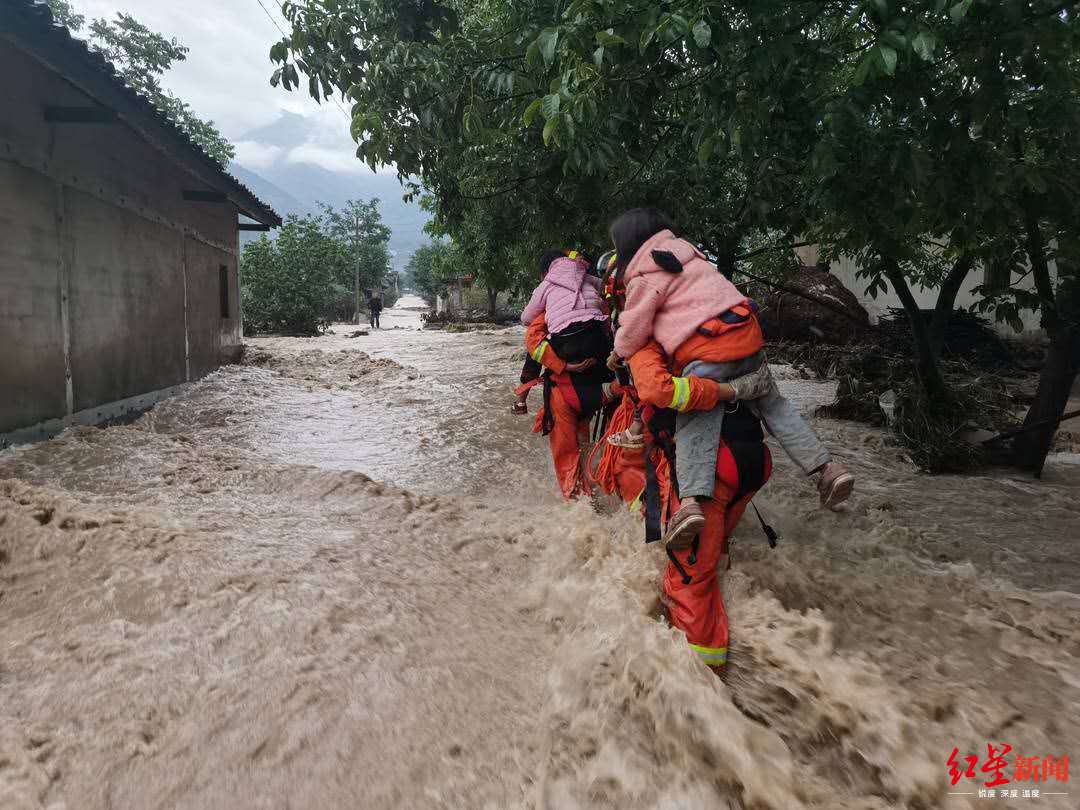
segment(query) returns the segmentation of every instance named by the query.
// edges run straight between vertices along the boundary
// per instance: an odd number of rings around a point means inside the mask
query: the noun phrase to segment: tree
[[[858,259],[871,293],[893,287],[909,314],[918,376],[927,401],[946,411],[957,406],[940,370],[941,333],[965,280],[979,264],[1003,265],[1012,276],[1034,273],[1037,289],[1031,296],[1012,286],[990,306],[1009,321],[1024,307],[1038,307],[1054,343],[1034,414],[1060,413],[1061,394],[1074,374],[1068,285],[1051,283],[1051,260],[1061,245],[1075,244],[1077,161],[1080,3],[1057,0],[760,0],[667,0],[569,0],[398,3],[391,0],[291,0],[282,5],[293,31],[270,51],[279,66],[272,81],[293,90],[307,74],[306,90],[319,100],[339,92],[353,102],[353,133],[360,157],[372,165],[395,163],[403,180],[415,176],[433,202],[436,231],[478,251],[478,266],[490,266],[495,246],[471,237],[484,230],[513,241],[507,249],[602,241],[605,223],[621,208],[648,202],[667,209],[732,275],[744,259],[809,238]],[[914,295],[916,285],[938,292],[933,316],[925,322]],[[1035,430],[1018,447],[1046,434]]]
[[[407,286],[415,290],[430,305],[434,305],[435,299],[446,292],[446,280],[441,277],[441,270],[448,265],[448,253],[452,252],[449,242],[437,241],[422,245],[414,252],[406,266],[404,282]]]
[[[723,113],[713,111],[701,93],[727,71],[698,30],[682,44],[667,35],[646,38],[644,54],[623,45],[639,41],[647,26],[661,24],[653,4],[602,3],[600,12],[576,2],[561,17],[554,3],[524,4],[505,2],[459,7],[371,2],[342,4],[311,0],[283,5],[293,34],[271,50],[280,66],[272,80],[290,89],[299,86],[299,72],[308,73],[307,90],[319,99],[340,91],[354,102],[353,132],[359,143],[358,155],[372,164],[395,163],[403,179],[417,175],[434,203],[437,231],[463,242],[470,223],[502,217],[514,221],[511,242],[539,247],[606,244],[606,226],[619,209],[650,202],[666,208],[730,268],[766,232],[789,234],[797,231],[802,188],[796,168],[807,149],[796,128],[756,123],[756,141],[738,131],[733,139]],[[813,116],[810,105],[790,105],[807,128]],[[806,87],[799,75],[786,80],[793,87]],[[531,273],[532,260],[514,270]],[[767,99],[761,98],[755,108],[767,112]],[[612,20],[626,20],[611,34]]]
[[[245,326],[254,331],[317,334],[327,326],[335,298],[336,282],[348,272],[350,258],[347,245],[329,235],[320,217],[291,215],[273,241],[264,236],[246,245],[241,260],[242,294]]]
[[[235,156],[235,149],[213,124],[196,116],[188,105],[162,86],[161,79],[174,63],[184,61],[190,51],[174,38],[170,39],[149,29],[130,15],[118,13],[115,20],[95,19],[90,23],[88,42],[91,48],[113,63],[124,80],[171,120],[216,161],[226,167]],[[55,20],[75,34],[81,32],[86,18],[75,13],[67,0],[48,0]]]
[[[364,290],[383,290],[390,264],[389,241],[392,231],[381,221],[380,202],[377,198],[366,202],[353,200],[347,201],[340,211],[324,203],[319,205],[323,212],[323,227],[330,236],[348,247],[349,261],[343,275],[335,280],[345,288],[353,291],[355,306],[354,310],[355,318],[359,323],[359,312],[362,307]]]
[[[57,23],[73,32],[79,32],[85,23],[85,16],[78,14],[67,0],[49,0],[49,5],[54,19]]]

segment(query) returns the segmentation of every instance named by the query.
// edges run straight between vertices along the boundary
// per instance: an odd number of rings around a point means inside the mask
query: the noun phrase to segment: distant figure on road
[[[383,306],[380,292],[372,292],[369,300],[370,324],[372,328],[380,328],[380,316]]]

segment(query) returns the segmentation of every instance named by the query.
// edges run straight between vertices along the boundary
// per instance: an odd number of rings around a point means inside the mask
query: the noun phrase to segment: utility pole
[[[355,323],[359,325],[361,322],[361,288],[360,283],[361,279],[360,264],[360,230],[361,224],[359,215],[357,215],[355,221],[355,234],[354,249],[356,256],[355,281]]]

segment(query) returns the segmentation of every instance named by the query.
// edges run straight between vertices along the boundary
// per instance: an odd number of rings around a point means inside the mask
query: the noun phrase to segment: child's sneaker
[[[675,551],[679,551],[690,547],[694,539],[705,526],[706,519],[699,504],[689,498],[672,517],[668,524],[667,530],[662,540],[665,548]]]
[[[633,450],[638,450],[644,448],[644,438],[643,434],[634,432],[632,428],[629,428],[611,435],[607,439],[607,443],[617,448]]]
[[[817,482],[822,508],[834,509],[848,498],[854,489],[855,479],[854,475],[837,462],[829,462],[820,469],[817,474]]]

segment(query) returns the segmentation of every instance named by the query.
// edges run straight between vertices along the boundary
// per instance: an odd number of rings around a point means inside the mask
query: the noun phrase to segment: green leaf
[[[925,61],[932,60],[936,44],[936,38],[932,33],[924,31],[918,34],[912,42],[913,49],[917,55]]]
[[[546,122],[543,132],[543,139],[545,146],[549,145],[551,140],[554,137],[560,121],[560,116],[554,116]]]
[[[550,122],[551,119],[558,115],[561,105],[561,97],[557,92],[546,96],[541,100],[542,104],[542,110],[545,118]]]
[[[540,67],[542,58],[538,39],[532,42],[527,49],[526,54],[526,61],[529,66],[535,68]]]
[[[703,166],[709,162],[715,151],[717,140],[715,137],[710,135],[702,140],[698,150],[698,161]]]
[[[874,57],[873,51],[865,55],[858,67],[853,78],[854,83],[857,87],[863,85],[869,76]]]
[[[704,48],[708,47],[711,41],[711,28],[704,20],[700,20],[693,26],[693,34],[695,41],[699,47]]]
[[[881,60],[883,71],[890,76],[894,76],[897,62],[897,51],[892,47],[879,44],[875,47]]]
[[[597,32],[596,37],[597,42],[603,46],[622,44],[626,44],[626,40],[622,37],[615,34],[613,29],[608,29],[606,30]]]
[[[886,16],[888,13],[888,4],[887,0],[874,0],[874,4],[878,11],[881,16]]]
[[[644,53],[654,37],[656,33],[656,28],[646,28],[642,33],[639,43],[639,52]]]
[[[545,65],[549,65],[553,62],[559,37],[559,33],[557,29],[545,29],[540,35],[537,40]]]
[[[542,109],[543,102],[542,99],[536,99],[527,107],[523,115],[523,123],[527,126],[531,126]]]
[[[966,15],[973,4],[973,0],[961,0],[961,2],[957,3],[951,7],[949,11],[951,19],[955,23],[959,23]]]
[[[678,33],[684,35],[690,32],[690,26],[688,20],[681,15],[674,13],[670,14],[668,19]]]

